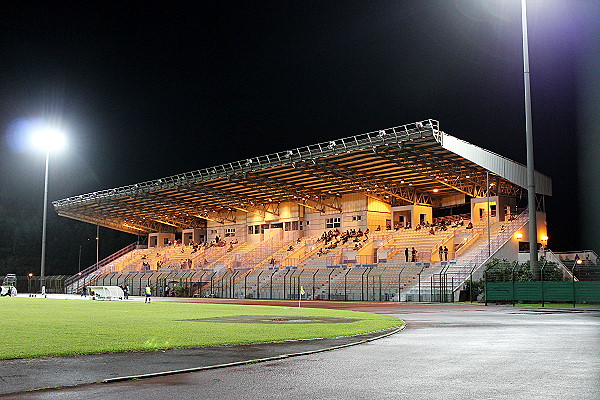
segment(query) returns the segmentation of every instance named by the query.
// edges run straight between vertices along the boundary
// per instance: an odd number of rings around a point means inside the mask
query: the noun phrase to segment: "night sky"
[[[408,0],[404,1],[293,1],[198,2],[195,6],[173,2],[103,2],[99,4],[24,1],[2,6],[0,30],[0,219],[0,258],[18,255],[16,241],[38,250],[40,241],[44,156],[23,144],[23,120],[39,117],[59,122],[68,134],[69,148],[51,157],[49,199],[54,200],[93,191],[127,185],[245,158],[431,118],[439,120],[442,131],[525,164],[522,50],[519,0]],[[599,235],[583,234],[586,225],[600,226],[599,212],[588,209],[598,203],[598,130],[600,2],[592,0],[532,0],[528,1],[535,169],[553,178],[554,196],[546,199],[551,250],[600,249]],[[57,217],[52,209],[49,230],[58,244],[49,239],[48,258],[52,272],[73,273],[79,246],[95,234],[95,227]],[[5,221],[27,215],[26,226],[14,227]],[[68,233],[52,231],[51,224],[59,220]]]

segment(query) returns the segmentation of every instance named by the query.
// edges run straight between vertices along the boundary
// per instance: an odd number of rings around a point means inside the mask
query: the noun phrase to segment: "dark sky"
[[[525,164],[522,56],[519,0],[293,1],[197,2],[195,6],[177,2],[103,2],[98,5],[24,1],[2,6],[0,33],[0,123],[3,139],[0,145],[0,206],[42,208],[43,155],[26,149],[19,142],[16,120],[41,116],[61,121],[69,136],[69,147],[51,160],[50,199],[54,200],[82,193],[131,184],[235,160],[430,118],[439,120],[443,131]],[[529,0],[529,24],[534,137],[536,169],[553,178],[555,196],[547,199],[550,247],[557,250],[582,249],[580,230],[583,213],[578,206],[580,190],[578,151],[582,115],[599,112],[583,101],[582,89],[599,70],[585,63],[597,56],[598,47],[589,44],[599,35],[600,2],[589,0]]]

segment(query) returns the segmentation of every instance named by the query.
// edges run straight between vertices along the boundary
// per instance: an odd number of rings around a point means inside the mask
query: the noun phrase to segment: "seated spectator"
[[[472,222],[469,222],[466,228],[467,229],[472,229],[473,227],[473,226]]]

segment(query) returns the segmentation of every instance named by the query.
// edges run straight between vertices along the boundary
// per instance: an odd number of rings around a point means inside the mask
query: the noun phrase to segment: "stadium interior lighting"
[[[517,232],[515,235],[515,237],[517,240],[521,240],[523,236],[523,235],[521,232]]]

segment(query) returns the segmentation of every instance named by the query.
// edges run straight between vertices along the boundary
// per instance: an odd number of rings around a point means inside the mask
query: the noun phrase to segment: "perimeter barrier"
[[[600,267],[590,263],[574,263],[563,268],[559,268],[556,264],[545,261],[540,261],[540,280],[534,281],[528,262],[524,263],[517,263],[499,262],[487,267],[484,274],[484,300],[486,304],[490,303],[509,304],[515,305],[520,302],[539,303],[543,306],[552,302],[571,303],[575,308],[578,303],[600,303]]]

